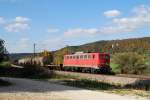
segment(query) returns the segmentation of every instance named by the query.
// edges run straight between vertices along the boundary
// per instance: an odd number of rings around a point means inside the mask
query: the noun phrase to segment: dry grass
[[[104,92],[117,94],[122,95],[127,95],[134,96],[138,98],[139,97],[145,98],[146,100],[150,100],[150,91],[139,90],[129,89],[114,89],[110,91],[108,90],[109,91],[104,91]]]
[[[79,77],[75,76],[67,75],[57,75],[57,73],[55,77],[51,77],[56,80],[58,80],[55,83],[66,85],[73,86],[73,87],[77,87],[84,88],[92,90],[103,91],[108,93],[112,93],[122,95],[127,95],[134,96],[138,98],[142,97],[143,98],[150,100],[150,91],[148,91],[137,89],[130,87],[131,88],[124,86],[119,85],[121,84],[116,85],[118,84],[109,84],[104,82],[100,82],[88,79],[83,79]]]
[[[69,100],[67,99],[66,99],[60,96],[60,98],[58,95],[54,95],[53,93],[53,95],[41,93],[1,93],[0,96],[0,100]]]

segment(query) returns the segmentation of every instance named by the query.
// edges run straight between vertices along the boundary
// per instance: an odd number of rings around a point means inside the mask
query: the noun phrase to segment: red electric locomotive
[[[95,73],[99,72],[104,73],[110,72],[111,69],[109,65],[110,65],[110,55],[106,53],[88,53],[78,52],[74,54],[66,55],[64,56],[63,69],[66,70],[77,71],[88,72]]]

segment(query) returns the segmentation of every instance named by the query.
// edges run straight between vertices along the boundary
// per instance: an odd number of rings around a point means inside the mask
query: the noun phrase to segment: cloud
[[[59,29],[55,28],[48,28],[47,32],[50,33],[60,32],[59,31]]]
[[[119,26],[126,27],[126,28],[134,31],[134,30],[145,27],[145,26],[149,26],[150,24],[150,7],[142,5],[140,6],[139,6],[135,8],[134,9],[133,16],[121,18],[117,18],[113,19],[113,23]]]
[[[20,16],[18,16],[15,18],[15,22],[23,23],[29,21],[29,18],[24,17]]]
[[[77,28],[73,29],[70,29],[65,32],[64,31],[64,36],[67,37],[71,37],[85,35],[89,35],[96,34],[99,30],[95,28],[81,29],[83,28]]]
[[[105,11],[104,14],[106,17],[110,18],[119,16],[121,13],[119,10],[107,10],[109,11]]]
[[[0,25],[4,24],[5,23],[5,19],[2,17],[0,17]]]
[[[112,18],[110,23],[112,24],[98,28],[80,28],[70,29],[64,32],[64,36],[69,37],[78,37],[85,36],[83,37],[87,36],[100,35],[110,34],[119,33],[123,33],[132,32],[143,28],[144,27],[150,26],[150,8],[149,6],[141,5],[136,7],[131,11],[131,15],[127,17],[116,18]],[[107,15],[111,14],[110,15],[109,17],[113,17],[117,15],[120,15],[118,14],[117,13],[113,15],[114,12],[117,12],[117,10],[115,11],[116,10],[112,10],[106,13],[108,14],[104,13]],[[112,13],[113,16],[111,16]]]
[[[28,49],[30,45],[29,44],[29,38],[21,38],[18,43],[17,46],[18,44],[18,46],[15,51],[18,52],[26,51],[27,49],[27,47]]]
[[[39,43],[38,44],[38,48],[37,46],[38,50],[38,51],[42,51],[43,49],[47,50],[51,49],[52,50],[56,50],[65,46],[64,40],[63,36],[58,36],[60,37],[55,36],[57,37],[52,37],[54,38],[50,37],[48,38]]]
[[[30,39],[28,38],[21,38],[16,41],[18,42],[13,42],[13,45],[12,42],[7,44],[7,46],[10,52],[16,53],[17,52],[18,53],[25,52],[29,51],[28,52],[32,49],[31,45],[32,46],[30,43]],[[15,43],[15,47],[14,49],[14,45]]]
[[[5,28],[6,31],[9,32],[18,32],[24,30],[29,29],[29,25],[26,23],[10,23],[12,24],[8,24]]]
[[[24,31],[30,28],[29,25],[28,20],[29,22],[29,18],[24,17],[20,16],[18,16],[11,22],[7,22],[4,27],[4,29],[8,32],[17,32]]]

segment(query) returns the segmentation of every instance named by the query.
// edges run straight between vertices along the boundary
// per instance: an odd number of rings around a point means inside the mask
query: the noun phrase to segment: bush
[[[53,74],[54,73],[47,68],[36,65],[32,65],[28,64],[23,66],[25,67],[22,69],[22,77],[31,78],[51,78]]]
[[[2,61],[1,63],[0,61],[0,65],[1,69],[3,67],[7,68],[5,67],[11,67],[11,63],[8,61]]]
[[[125,74],[143,74],[143,73],[147,68],[147,66],[145,64],[144,58],[143,56],[138,54],[139,53],[118,53],[120,54],[115,54],[113,58],[113,62],[116,64],[118,64],[117,69],[121,70],[118,72]]]

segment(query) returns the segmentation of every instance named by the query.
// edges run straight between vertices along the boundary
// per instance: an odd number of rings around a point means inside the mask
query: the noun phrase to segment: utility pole
[[[34,51],[33,49],[34,57],[35,59],[35,48],[36,44],[34,42],[33,47]]]

